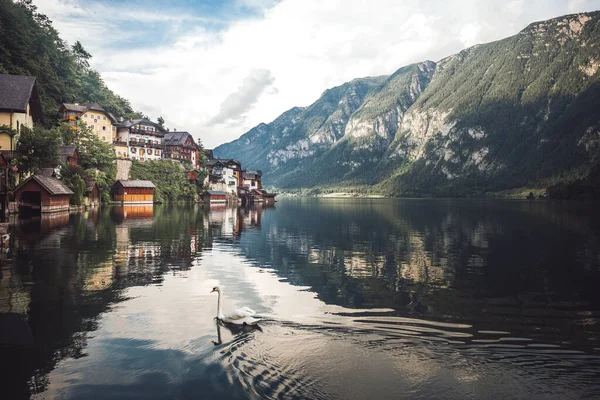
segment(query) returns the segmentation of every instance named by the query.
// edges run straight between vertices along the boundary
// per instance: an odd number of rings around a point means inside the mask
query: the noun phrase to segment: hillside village
[[[190,132],[173,130],[164,127],[164,121],[154,122],[147,118],[126,118],[114,116],[98,103],[79,104],[75,103],[62,103],[57,118],[58,123],[68,127],[69,135],[76,137],[83,131],[94,135],[113,150],[116,175],[110,187],[110,200],[124,204],[136,204],[153,203],[156,183],[149,180],[130,179],[130,171],[133,163],[149,163],[164,160],[173,161],[185,171],[188,180],[196,189],[195,200],[211,204],[265,202],[273,202],[275,195],[263,190],[260,171],[242,169],[241,162],[231,159],[214,158],[212,150],[203,149]],[[26,207],[47,212],[68,210],[73,204],[73,197],[77,188],[64,175],[71,169],[78,168],[79,160],[86,148],[61,143],[57,150],[57,162],[48,163],[32,173],[23,174],[17,166],[22,161],[31,159],[35,152],[41,153],[42,149],[19,150],[19,139],[24,132],[29,132],[38,126],[49,125],[45,120],[35,76],[0,74],[0,196],[2,214]],[[85,176],[85,206],[98,205],[102,197],[101,189],[94,179]]]

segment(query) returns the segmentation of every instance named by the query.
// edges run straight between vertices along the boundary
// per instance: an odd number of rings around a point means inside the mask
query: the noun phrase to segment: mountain
[[[428,61],[403,67],[388,77],[358,79],[327,91],[311,106],[287,111],[270,124],[260,124],[236,140],[215,148],[214,155],[239,159],[244,165],[263,170],[263,182],[279,188],[316,188],[369,190],[389,195],[450,196],[466,196],[526,187],[546,188],[588,179],[597,175],[600,143],[600,11],[566,16],[532,24],[516,35],[499,41],[472,47],[437,62]]]

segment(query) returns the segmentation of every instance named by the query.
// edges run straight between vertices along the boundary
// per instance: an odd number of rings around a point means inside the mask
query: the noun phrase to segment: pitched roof
[[[219,163],[222,164],[221,160],[215,159],[210,159],[206,162],[206,166],[211,167],[212,167]]]
[[[15,192],[32,180],[36,181],[42,188],[52,195],[69,195],[74,194],[67,186],[57,179],[53,177],[49,176],[39,175],[33,175],[18,186],[15,190]]]
[[[119,183],[124,187],[127,188],[155,188],[155,186],[151,181],[147,180],[118,180],[115,184],[115,185]]]
[[[72,145],[68,145],[70,146],[60,146],[58,152],[59,156],[65,155],[66,156],[73,156],[77,149],[77,147]]]
[[[189,136],[192,140],[195,146],[196,145],[195,141],[193,137],[189,132],[183,131],[172,131],[174,132],[169,132],[165,134],[164,139],[164,145],[169,146],[184,146],[185,142]]]
[[[17,111],[22,112],[26,112],[34,87],[36,78],[32,76],[9,75],[5,74],[0,74],[0,109]]]
[[[95,186],[98,187],[97,183],[95,181],[91,181],[86,183],[86,192],[91,192]]]
[[[141,123],[151,125],[158,129],[159,129],[160,132],[166,132],[165,128],[154,122],[146,118],[140,118],[142,119],[125,120],[120,122],[116,124],[117,127],[124,128],[129,128],[133,126]]]
[[[53,177],[55,176],[55,172],[53,168],[43,168],[36,172],[36,175],[51,177]]]
[[[101,112],[107,115],[113,124],[116,124],[117,122],[116,118],[110,113],[97,103],[88,103],[83,105],[67,103],[63,103],[61,107],[69,111],[74,111],[80,113],[84,113],[89,110]]]
[[[262,176],[262,171],[258,170],[259,171],[248,170],[250,171],[243,171],[242,176],[243,178],[252,179],[257,179],[257,178]]]
[[[64,103],[63,102],[62,107],[69,111],[82,112],[88,111],[86,105],[72,104],[68,103]]]

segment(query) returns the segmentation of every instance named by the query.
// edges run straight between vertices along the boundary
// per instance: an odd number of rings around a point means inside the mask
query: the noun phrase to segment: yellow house
[[[16,141],[14,136],[21,131],[21,127],[25,126],[32,129],[34,123],[42,122],[43,116],[40,100],[35,77],[15,75],[0,74],[0,152],[14,151],[16,147]]]
[[[117,121],[113,115],[107,111],[97,103],[92,103],[83,105],[64,103],[59,110],[63,120],[69,123],[76,130],[76,120],[82,121],[97,134],[99,138],[108,143],[112,144],[116,138],[116,125]]]

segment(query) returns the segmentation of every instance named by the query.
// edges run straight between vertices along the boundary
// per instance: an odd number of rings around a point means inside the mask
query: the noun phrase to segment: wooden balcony
[[[0,150],[0,152],[6,159],[9,162],[13,159],[18,157],[19,153],[15,150]]]
[[[131,127],[130,130],[131,133],[136,134],[149,135],[151,136],[162,137],[160,138],[164,137],[165,134],[163,132],[155,131],[144,130]]]
[[[150,143],[133,140],[129,140],[129,146],[135,147],[146,148],[164,149],[166,147],[162,144],[158,143]]]

